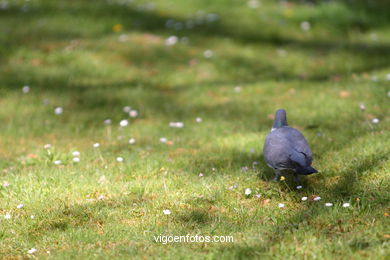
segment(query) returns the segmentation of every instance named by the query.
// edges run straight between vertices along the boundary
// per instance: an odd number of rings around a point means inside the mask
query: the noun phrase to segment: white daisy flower
[[[80,152],[79,151],[76,151],[72,152],[72,155],[75,157],[79,157],[80,156]]]
[[[26,94],[30,91],[30,87],[28,85],[24,85],[26,86],[23,86],[22,91],[25,95]]]
[[[121,42],[125,42],[127,40],[128,36],[125,34],[121,34],[118,38],[119,41]]]
[[[177,128],[183,128],[184,127],[184,123],[182,122],[170,122],[169,125],[170,127]]]
[[[61,160],[55,160],[54,163],[56,165],[60,165],[62,163]]]
[[[78,157],[74,157],[72,160],[72,161],[77,163],[80,162],[80,158]]]
[[[11,214],[9,213],[7,213],[4,215],[4,219],[11,219]]]
[[[105,196],[104,195],[100,195],[98,198],[98,200],[104,200]]]
[[[54,109],[54,113],[57,115],[59,115],[63,113],[63,108],[61,107],[57,107]]]
[[[31,214],[30,219],[34,219],[35,217],[36,216],[32,215]]]
[[[350,203],[344,203],[343,202],[342,207],[347,208],[345,207],[350,207]]]
[[[132,110],[129,112],[129,116],[132,117],[137,117],[138,115],[138,111],[136,110]]]
[[[5,186],[5,188],[10,186],[10,183],[8,181],[4,181],[2,185],[4,188]]]
[[[107,125],[108,125],[112,124],[112,120],[110,119],[106,119],[105,121],[104,119],[104,124]]]
[[[165,45],[167,46],[171,46],[175,45],[178,41],[178,37],[174,35],[170,36],[165,40]]]
[[[28,252],[28,254],[32,254],[38,251],[36,250],[38,249],[32,248],[26,252]]]
[[[50,144],[45,144],[44,147],[44,149],[48,149],[52,147],[52,145]]]
[[[211,50],[206,50],[206,52],[205,50],[203,54],[205,58],[211,58],[213,55],[213,51]]]
[[[167,142],[167,138],[163,137],[162,136],[159,140],[161,141],[159,142],[166,143]]]
[[[194,120],[198,123],[201,123],[202,122],[202,118],[198,117]]]
[[[172,214],[170,213],[172,212],[168,209],[164,209],[166,210],[163,210],[163,214],[168,215]]]
[[[305,196],[300,199],[303,201],[305,201],[309,198]]]
[[[321,200],[321,197],[317,196],[313,198],[313,201],[317,201]]]
[[[372,123],[375,124],[377,124],[381,121],[377,118],[373,118],[375,119],[372,119]]]
[[[390,73],[388,75],[387,73],[385,77],[387,81],[390,81]]]
[[[295,187],[297,188],[295,189],[302,189],[304,187],[300,185]]]
[[[281,208],[285,207],[285,204],[281,203],[280,204],[279,202],[278,207]]]
[[[197,176],[202,177],[205,175],[203,173],[198,173],[200,174]]]
[[[309,31],[311,27],[310,23],[308,21],[305,21],[301,22],[300,26],[302,31]]]
[[[95,148],[97,148],[101,145],[98,143],[94,143],[93,146]]]
[[[18,210],[19,209],[23,208],[24,205],[22,204],[18,204],[20,205],[17,205]]]
[[[235,88],[234,86],[234,92],[238,93],[241,92],[241,87],[240,86],[236,86]]]
[[[325,203],[325,206],[329,207],[333,206],[333,203]]]
[[[123,162],[124,159],[122,157],[118,157],[115,159],[119,162]]]
[[[252,192],[253,191],[249,188],[246,188],[245,191],[245,195],[249,196]]]
[[[136,140],[134,138],[130,138],[128,141],[129,144],[135,144]]]
[[[125,120],[121,120],[120,123],[119,123],[121,127],[124,127],[128,125],[128,120],[124,119]]]
[[[247,2],[247,6],[250,8],[254,9],[259,7],[260,6],[260,2],[257,0],[250,0]]]
[[[126,106],[124,107],[123,108],[123,112],[128,113],[130,112],[131,108],[130,106]]]

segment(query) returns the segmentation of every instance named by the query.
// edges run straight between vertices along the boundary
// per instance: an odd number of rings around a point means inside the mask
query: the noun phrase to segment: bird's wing
[[[303,166],[310,165],[312,161],[312,153],[311,151],[308,143],[302,134],[297,130],[293,128],[290,128],[288,132],[289,136],[289,139],[291,143],[291,147],[293,147],[293,149],[290,154],[290,158],[295,162],[301,163],[304,162]]]

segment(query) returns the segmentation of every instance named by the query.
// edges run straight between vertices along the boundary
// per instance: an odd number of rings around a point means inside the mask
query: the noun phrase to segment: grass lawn
[[[388,1],[319,1],[157,0],[150,2],[138,0],[0,0],[0,258],[104,259],[158,258],[165,259],[203,258],[216,259],[390,259],[390,21]],[[264,162],[262,152],[263,142],[272,125],[273,112],[285,107],[290,125],[302,131],[312,148],[315,168],[321,173],[304,177],[300,190],[288,175],[281,183],[272,183],[273,172]],[[233,236],[234,243],[159,243],[154,240],[155,235]]]

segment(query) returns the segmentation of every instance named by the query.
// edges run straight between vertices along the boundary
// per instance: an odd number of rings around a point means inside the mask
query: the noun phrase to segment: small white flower
[[[31,214],[30,219],[34,219],[35,217],[36,216],[32,215]]]
[[[170,122],[169,125],[170,127],[177,128],[183,128],[184,127],[184,123],[182,122]]]
[[[304,187],[300,185],[295,187],[297,188],[295,189],[302,189]]]
[[[62,163],[61,160],[55,160],[54,163],[56,165],[60,165]]]
[[[385,77],[387,81],[390,81],[390,73],[388,75],[387,73]]]
[[[4,219],[11,219],[11,215],[8,213],[7,212],[4,216]]]
[[[130,106],[126,106],[124,107],[123,108],[123,112],[128,113],[130,112],[131,108]]]
[[[135,144],[136,140],[134,138],[130,138],[128,141],[129,144]]]
[[[311,27],[310,23],[307,21],[303,21],[300,25],[302,31],[309,31]]]
[[[44,149],[48,149],[52,147],[52,145],[50,144],[45,144],[44,147]]]
[[[343,203],[342,207],[347,208],[345,207],[350,207],[350,203]]]
[[[98,143],[94,143],[93,146],[95,148],[97,148],[101,145]]]
[[[318,201],[321,200],[321,197],[317,196],[313,198],[314,201]]]
[[[236,86],[235,88],[234,86],[234,92],[238,93],[241,92],[241,87],[240,86]]]
[[[202,177],[205,175],[203,173],[198,173],[200,174],[197,176]]]
[[[163,137],[161,137],[160,140],[160,142],[165,143],[167,142],[167,138]]]
[[[109,125],[113,122],[112,121],[111,119],[108,119],[104,120],[104,122],[105,125]]]
[[[333,206],[333,203],[325,203],[326,208],[327,207],[329,207]]]
[[[282,57],[287,55],[287,51],[284,49],[277,49],[277,54]]]
[[[38,251],[36,250],[38,249],[32,248],[29,250],[28,249],[28,254],[32,254]]]
[[[377,124],[381,121],[377,118],[373,118],[375,119],[372,119],[372,123],[375,124]]]
[[[202,122],[202,118],[198,117],[194,120],[198,123],[201,123]]]
[[[258,198],[262,197],[261,196],[261,194],[256,194],[255,196]]]
[[[119,162],[123,162],[124,159],[122,157],[118,157],[115,159]]]
[[[125,42],[127,40],[128,36],[125,34],[121,34],[118,38],[119,41],[121,42]]]
[[[98,200],[104,200],[105,196],[104,195],[100,195],[98,198]]]
[[[75,157],[72,159],[74,163],[75,161],[76,163],[80,162],[80,158],[79,157]]]
[[[132,117],[137,117],[138,115],[138,111],[136,110],[132,110],[129,112],[129,116]]]
[[[22,91],[25,95],[26,94],[30,91],[30,87],[28,85],[24,85],[26,86],[23,86]]]
[[[254,9],[259,7],[260,6],[260,2],[257,0],[249,0],[247,3],[248,7]]]
[[[123,127],[127,126],[128,124],[128,120],[125,119],[120,121],[120,126]]]
[[[17,205],[18,210],[19,209],[23,208],[24,205],[22,204],[18,204],[20,205]]]
[[[80,152],[79,151],[76,151],[72,152],[72,155],[75,157],[79,157],[80,156]]]
[[[249,188],[246,188],[245,191],[245,195],[249,196],[252,192],[253,191]]]
[[[281,203],[280,204],[279,202],[278,207],[281,208],[285,207],[285,204]]]
[[[232,186],[231,186],[227,189],[232,190],[235,188]]]
[[[54,111],[55,114],[58,115],[62,114],[63,112],[63,108],[61,107],[56,107]]]
[[[5,187],[5,188],[10,186],[10,183],[8,181],[4,181],[2,186]]]
[[[171,211],[167,209],[165,210],[163,210],[163,214],[168,215],[172,214],[171,213]]]
[[[213,55],[213,51],[211,50],[206,50],[206,52],[205,50],[203,54],[205,58],[211,58]]]
[[[170,36],[165,40],[165,45],[167,46],[171,46],[175,45],[178,41],[178,37],[174,35]]]
[[[387,96],[390,97],[390,91],[388,91]]]
[[[364,103],[360,103],[362,104],[359,104],[359,107],[361,111],[365,111],[366,108]]]
[[[305,201],[309,198],[305,196],[300,199],[303,201]]]

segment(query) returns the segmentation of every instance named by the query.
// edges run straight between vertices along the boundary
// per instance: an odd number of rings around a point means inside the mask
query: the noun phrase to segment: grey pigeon
[[[297,130],[288,126],[286,116],[286,112],[283,108],[276,111],[275,118],[271,131],[266,138],[263,152],[265,160],[268,166],[274,169],[276,175],[275,180],[279,181],[282,175],[282,171],[286,170],[290,170],[294,172],[295,181],[299,181],[299,175],[309,175],[317,172],[317,170],[311,167],[312,161],[312,154],[309,146],[303,135]]]

